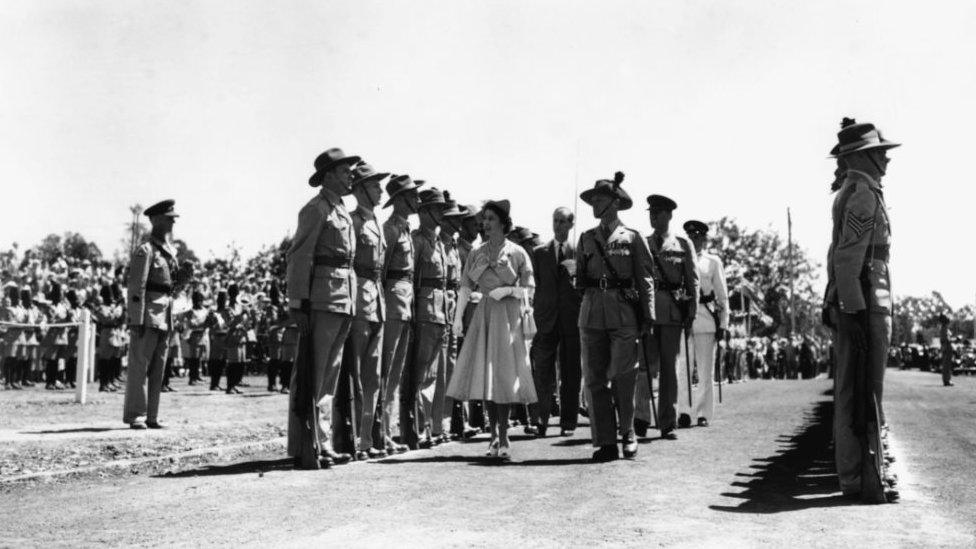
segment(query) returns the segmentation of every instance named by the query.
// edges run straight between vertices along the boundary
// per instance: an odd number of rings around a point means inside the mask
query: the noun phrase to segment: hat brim
[[[392,205],[394,198],[395,197],[405,192],[412,190],[416,191],[424,184],[422,183],[418,185],[414,182],[412,182],[411,186],[400,189],[396,191],[388,196],[388,200],[384,203],[383,208],[386,208]]]
[[[320,186],[324,173],[341,164],[350,163],[354,164],[359,162],[362,159],[358,156],[352,155],[354,156],[349,156],[333,161],[326,165],[320,170],[318,170],[310,176],[308,183],[312,187]]]
[[[354,185],[358,185],[376,181],[377,182],[382,180],[390,175],[389,173],[377,173],[361,178],[354,182]]]
[[[902,145],[899,143],[885,141],[885,142],[869,144],[848,151],[840,152],[839,150],[839,145],[834,147],[831,151],[829,158],[840,158],[858,152],[874,149],[879,149],[886,150],[896,148]]]
[[[594,196],[601,194],[620,200],[620,206],[618,207],[618,211],[622,211],[630,209],[633,205],[633,200],[622,189],[618,189],[616,194],[609,192],[605,187],[588,189],[580,194],[580,198],[589,205],[592,205],[591,201]]]

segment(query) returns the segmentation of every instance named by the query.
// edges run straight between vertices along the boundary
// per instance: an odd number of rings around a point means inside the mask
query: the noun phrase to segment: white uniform
[[[699,418],[712,419],[714,407],[713,383],[714,377],[716,319],[720,328],[727,329],[729,317],[728,296],[723,263],[718,256],[704,251],[697,255],[697,265],[702,296],[693,325],[693,346],[691,359],[692,373],[697,368],[699,383],[697,389],[693,391],[693,406],[689,406],[688,397],[688,380],[685,372],[679,370],[678,381],[678,413],[690,415],[692,419]],[[682,340],[678,364],[681,369],[685,368],[685,348]]]

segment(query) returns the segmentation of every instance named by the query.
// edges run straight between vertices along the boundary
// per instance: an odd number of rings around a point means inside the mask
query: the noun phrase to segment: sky
[[[888,138],[905,144],[894,151],[884,183],[892,226],[892,274],[895,294],[921,296],[938,289],[957,308],[976,299],[970,256],[958,253],[958,239],[973,233],[973,191],[967,184],[976,91],[976,4],[964,1],[915,3],[840,1],[447,2],[65,1],[6,0],[0,29],[0,247],[33,245],[50,232],[79,231],[109,254],[120,247],[131,206],[173,197],[182,214],[175,231],[203,258],[225,255],[230,244],[252,253],[294,231],[298,210],[315,192],[306,185],[315,155],[332,146],[363,157],[381,171],[407,174],[449,191],[464,204],[508,197],[514,221],[549,237],[552,209],[574,205],[576,194],[620,169],[636,206],[621,216],[629,226],[648,232],[644,198],[654,192],[676,199],[675,222],[731,216],[747,227],[786,230],[786,208],[792,209],[795,241],[823,263],[829,245],[832,162],[827,156],[843,116],[875,122]],[[588,207],[579,202],[579,230],[596,224]]]

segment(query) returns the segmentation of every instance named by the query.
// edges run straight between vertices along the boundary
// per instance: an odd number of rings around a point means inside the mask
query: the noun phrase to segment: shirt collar
[[[853,169],[848,169],[846,173],[850,176],[852,175],[859,176],[862,178],[873,187],[878,188],[882,188],[881,182],[873,178],[868,174],[862,171]]]
[[[334,206],[336,206],[342,203],[341,197],[337,194],[331,190],[323,186],[320,190],[320,195]]]

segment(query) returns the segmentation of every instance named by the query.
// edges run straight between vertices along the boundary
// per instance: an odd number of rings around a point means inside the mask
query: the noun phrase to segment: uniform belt
[[[597,288],[602,290],[617,289],[626,289],[633,288],[634,284],[632,279],[600,278],[601,279],[584,278],[586,277],[580,279],[580,286],[584,288]]]
[[[447,286],[446,285],[447,282],[445,278],[420,278],[418,286],[422,288],[431,288],[444,290]]]
[[[147,292],[148,291],[167,294],[172,294],[173,288],[171,284],[158,283],[151,281],[147,281],[145,288]]]
[[[386,280],[403,281],[412,281],[413,276],[413,272],[410,270],[391,270],[386,270],[385,277]]]
[[[355,265],[354,268],[355,274],[359,277],[377,280],[381,277],[382,273],[380,268],[372,268],[361,266]]]
[[[889,245],[876,245],[870,247],[870,252],[868,255],[867,259],[870,260],[872,259],[877,260],[884,262],[888,262],[890,255],[890,249]]]
[[[706,295],[704,294],[700,294],[699,303],[702,304],[706,304],[711,303],[715,301],[716,297],[714,293],[710,293]]]
[[[340,256],[316,255],[314,258],[314,265],[319,266],[326,266],[336,268],[349,268],[352,264],[352,258],[348,257]]]
[[[661,290],[669,292],[673,292],[681,290],[683,287],[680,283],[678,284],[671,283],[667,281],[661,280],[654,280],[655,290]]]

